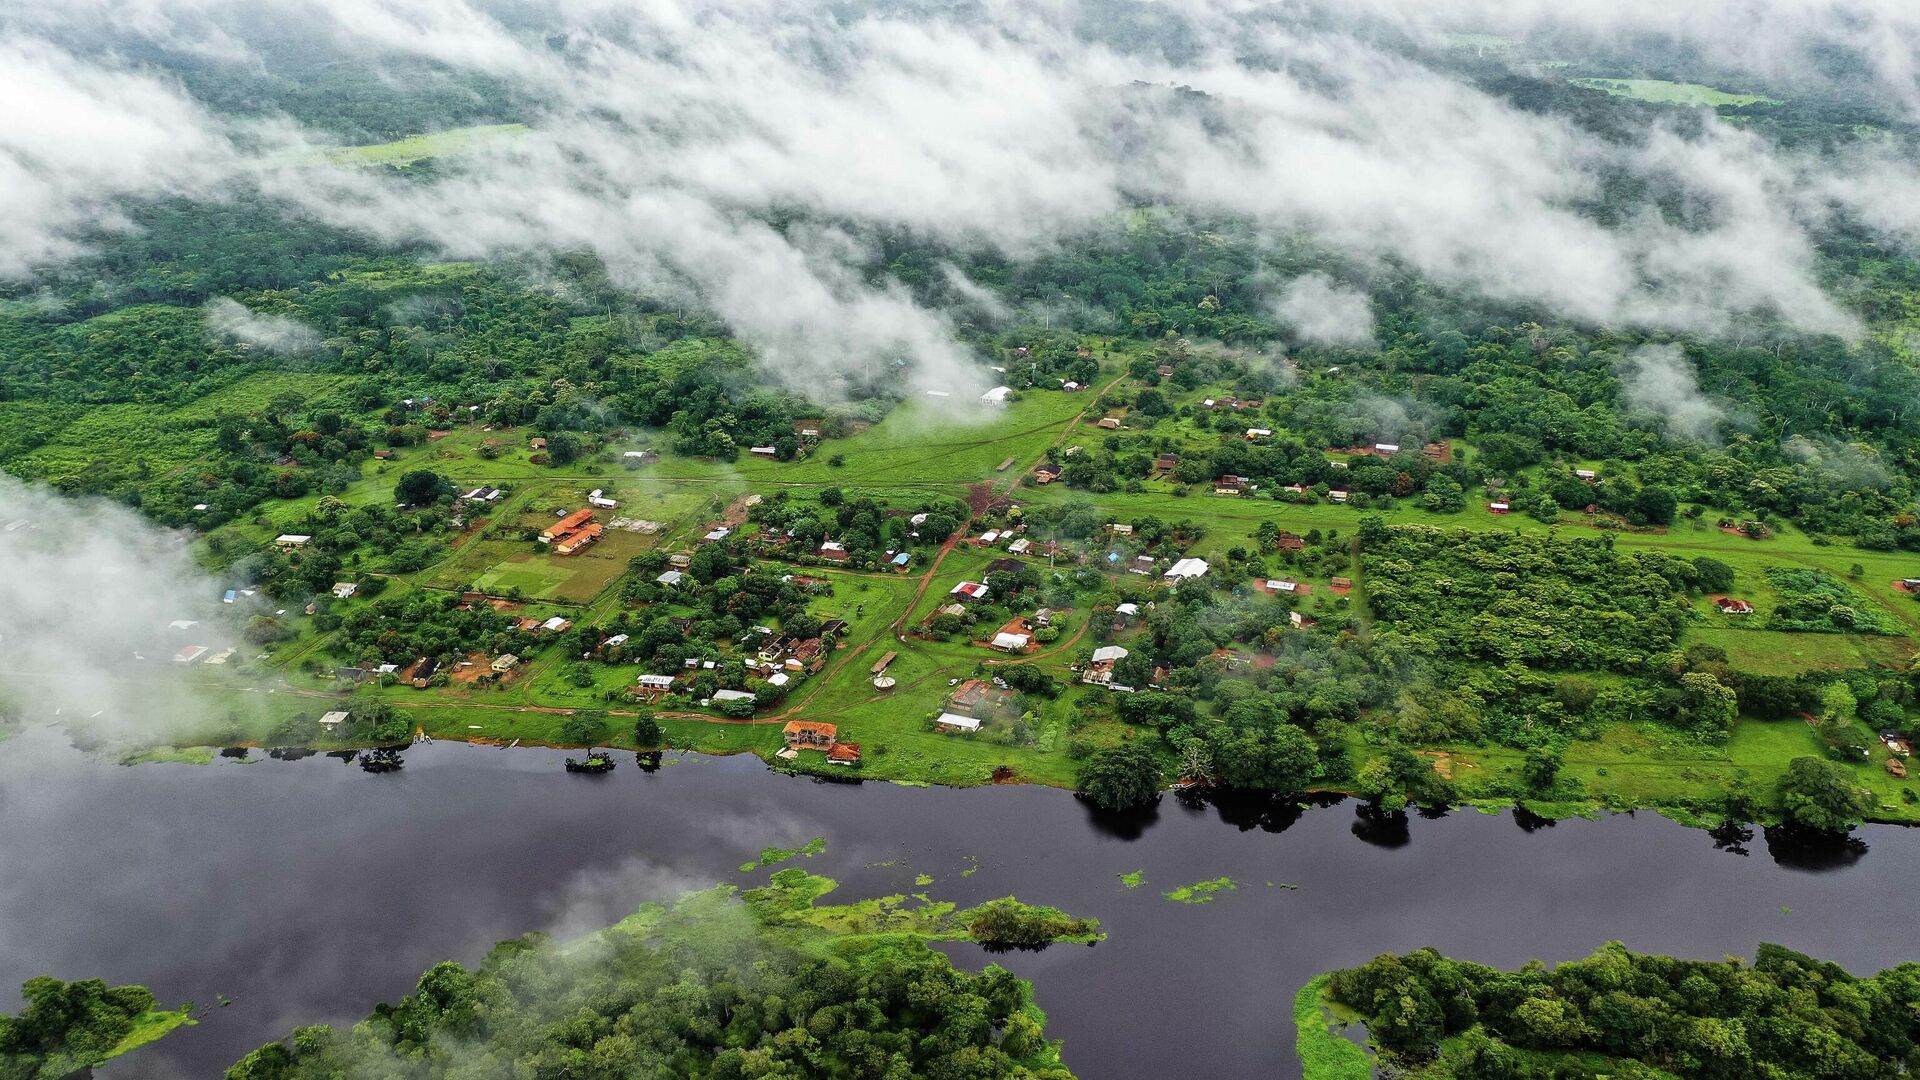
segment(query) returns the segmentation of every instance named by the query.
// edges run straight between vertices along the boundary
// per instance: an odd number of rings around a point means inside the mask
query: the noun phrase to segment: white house
[[[1126,617],[1136,617],[1139,612],[1139,608],[1137,604],[1132,602],[1125,602],[1116,606],[1114,610],[1116,614]]]
[[[996,649],[1011,653],[1023,650],[1029,645],[1030,635],[1005,632],[996,633],[991,645]]]
[[[592,506],[604,509],[612,509],[618,506],[617,500],[605,497],[602,489],[594,489],[589,493],[587,501]]]
[[[330,732],[334,730],[341,724],[347,722],[350,718],[350,711],[331,711],[326,713],[320,718],[319,723],[323,728]]]
[[[979,730],[982,723],[981,719],[949,712],[941,712],[936,722],[939,727],[954,729],[971,732]]]
[[[676,677],[670,675],[642,674],[637,680],[640,687],[657,690],[671,690]]]
[[[1271,437],[1272,433],[1271,429],[1259,428],[1255,427],[1246,429],[1245,437],[1249,441],[1254,441],[1266,438]]]
[[[997,386],[990,389],[981,395],[981,400],[987,404],[998,405],[1005,405],[1013,392],[1008,386]]]
[[[357,592],[358,584],[350,582],[335,583],[331,590],[332,595],[340,599],[348,599]]]
[[[753,700],[754,695],[748,692],[728,689],[722,689],[714,692],[709,700],[717,702],[740,700]]]
[[[1096,664],[1111,663],[1124,658],[1129,655],[1128,650],[1119,646],[1104,646],[1095,649],[1092,654],[1092,662]]]
[[[767,677],[766,681],[771,685],[777,687],[786,687],[791,681],[791,676],[784,672],[777,672]]]
[[[274,543],[281,548],[297,548],[305,545],[313,538],[309,535],[303,534],[283,534],[276,537]]]
[[[1375,443],[1372,448],[1375,452],[1382,455],[1393,455],[1399,453],[1401,448],[1397,443]]]
[[[549,632],[562,632],[571,626],[571,621],[559,616],[553,616],[541,624],[541,630]]]
[[[1205,576],[1209,569],[1208,563],[1204,560],[1197,558],[1182,558],[1164,573],[1163,577],[1176,582]]]
[[[681,571],[671,569],[659,575],[655,580],[660,584],[667,587],[675,587],[679,585],[685,576]]]

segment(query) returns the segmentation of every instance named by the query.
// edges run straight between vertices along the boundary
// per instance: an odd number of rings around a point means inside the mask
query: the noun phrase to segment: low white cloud
[[[1368,0],[1309,19],[1242,2],[1168,14],[1181,47],[1115,46],[1080,33],[1107,8],[1090,0],[980,4],[965,14],[722,0],[536,0],[509,8],[479,0],[349,0],[321,7],[214,0],[139,5],[115,34],[177,48],[194,39],[220,42],[207,64],[260,65],[273,44],[249,40],[260,20],[282,17],[356,61],[426,63],[489,80],[525,107],[528,135],[478,144],[425,177],[335,167],[299,150],[308,136],[288,123],[243,126],[210,114],[163,74],[45,44],[57,29],[67,41],[103,10],[101,0],[30,0],[0,19],[0,92],[39,106],[0,117],[0,195],[22,210],[0,223],[0,276],[73,254],[83,227],[115,224],[110,208],[120,196],[210,192],[239,175],[303,214],[461,259],[593,250],[626,289],[714,311],[751,344],[782,384],[821,397],[906,361],[911,389],[980,390],[979,359],[958,343],[956,325],[886,277],[880,237],[935,241],[1019,259],[1050,253],[1146,204],[1244,218],[1268,238],[1305,236],[1360,268],[1410,268],[1446,287],[1529,304],[1595,324],[1717,335],[1758,310],[1806,331],[1856,335],[1858,322],[1822,287],[1812,238],[1834,202],[1857,209],[1890,236],[1920,246],[1920,227],[1885,202],[1852,196],[1838,171],[1703,114],[1618,140],[1512,104],[1448,67],[1368,32],[1386,20],[1423,41],[1444,29],[1708,40],[1732,21],[1750,27],[1753,72],[1774,72],[1805,50],[1794,35],[1865,50],[1875,80],[1893,87],[1920,43],[1920,18],[1881,0],[1750,0],[1736,16],[1653,3]],[[1362,297],[1298,280],[1275,304],[1300,341],[1365,343]],[[998,298],[943,269],[960,318],[1004,321]],[[1084,301],[1045,297],[1010,307],[1074,326],[1100,322]],[[1605,224],[1587,208],[1641,180],[1665,196],[1620,206]],[[1875,190],[1910,191],[1912,179],[1884,157]]]
[[[1300,276],[1287,283],[1275,300],[1274,313],[1290,329],[1293,340],[1317,344],[1348,345],[1371,344],[1374,340],[1374,321],[1369,298],[1364,292],[1339,286],[1327,275],[1315,273]]]
[[[1669,437],[1683,441],[1712,442],[1717,440],[1719,425],[1728,416],[1724,407],[1702,393],[1693,370],[1679,346],[1671,344],[1643,345],[1624,359],[1619,371],[1623,399],[1630,409],[1652,415]]]
[[[35,269],[76,255],[84,249],[76,236],[85,229],[124,224],[114,201],[122,196],[178,194],[204,190],[235,167],[237,158],[203,109],[167,78],[87,61],[35,37],[0,35],[0,101],[7,103],[0,121],[0,279],[28,277]]]
[[[75,500],[0,473],[0,610],[7,614],[0,632],[0,701],[29,719],[58,721],[106,738],[137,734],[149,741],[208,718],[211,709],[235,709],[244,695],[208,693],[195,666],[173,662],[179,649],[201,649],[200,660],[240,643],[231,622],[236,607],[221,603],[221,588],[192,563],[186,535],[159,530],[128,508],[101,500]]]
[[[218,297],[209,302],[205,309],[209,331],[220,338],[237,342],[280,355],[296,355],[310,352],[318,348],[321,339],[317,331],[301,322],[287,317],[258,314],[232,298]]]

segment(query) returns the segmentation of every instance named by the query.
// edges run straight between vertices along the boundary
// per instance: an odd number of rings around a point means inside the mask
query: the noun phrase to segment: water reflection
[[[1076,797],[1076,801],[1085,809],[1087,822],[1100,834],[1117,839],[1128,841],[1139,840],[1159,819],[1160,799],[1144,806],[1118,812],[1103,810],[1084,798]]]
[[[1545,823],[1517,813],[1512,824],[1482,813],[1388,812],[1338,797],[1180,796],[1129,815],[1105,815],[1065,792],[1026,787],[955,789],[817,783],[767,770],[757,759],[645,754],[634,759],[643,780],[569,783],[560,751],[423,745],[408,752],[405,771],[381,778],[293,752],[201,765],[113,766],[28,731],[0,749],[0,986],[42,974],[148,983],[164,1001],[232,999],[233,1005],[102,1073],[105,1080],[215,1076],[250,1049],[303,1023],[350,1023],[413,989],[421,972],[443,958],[475,962],[493,942],[533,930],[582,929],[615,921],[638,903],[715,883],[760,884],[770,871],[740,872],[767,846],[795,847],[825,835],[828,851],[796,864],[841,881],[840,900],[918,891],[966,907],[1005,895],[1098,918],[1111,937],[1098,948],[1005,954],[995,959],[1031,981],[1075,1072],[1108,1080],[1169,1076],[1297,1078],[1291,1025],[1272,1022],[1312,974],[1424,945],[1498,967],[1579,958],[1611,938],[1644,950],[1715,959],[1772,940],[1865,973],[1920,955],[1920,832],[1875,826],[1842,841],[1767,829],[1768,860],[1714,857],[1754,846],[1756,829],[1737,825],[1706,836],[1652,814]],[[1169,903],[1166,891],[1228,875],[1240,885],[1201,906]],[[989,958],[973,945],[945,949],[974,968]]]
[[[1814,873],[1827,873],[1852,867],[1864,857],[1870,848],[1863,839],[1851,834],[1844,835],[1789,826],[1767,826],[1763,832],[1769,854],[1777,865],[1793,870]]]
[[[1749,856],[1751,852],[1747,846],[1754,838],[1754,831],[1748,824],[1737,822],[1727,822],[1708,831],[1716,849],[1742,856]]]
[[[1558,822],[1554,819],[1543,817],[1528,810],[1523,806],[1517,805],[1513,808],[1512,815],[1513,822],[1524,832],[1532,833],[1542,829],[1554,827]]]
[[[1373,846],[1389,849],[1403,848],[1410,843],[1409,816],[1403,811],[1387,811],[1370,802],[1357,802],[1355,808],[1355,820],[1351,826],[1352,835]]]

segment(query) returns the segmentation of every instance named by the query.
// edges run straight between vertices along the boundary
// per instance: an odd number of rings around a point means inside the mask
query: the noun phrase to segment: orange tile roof
[[[571,513],[548,528],[544,533],[550,537],[557,537],[565,533],[570,532],[591,521],[594,515],[593,509],[582,509]]]
[[[837,726],[828,723],[799,720],[794,720],[786,723],[782,732],[787,735],[815,735],[831,739],[837,733]]]

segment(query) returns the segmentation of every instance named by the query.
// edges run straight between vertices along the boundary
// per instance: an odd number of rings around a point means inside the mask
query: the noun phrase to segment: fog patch
[[[289,356],[310,353],[318,349],[321,341],[319,333],[311,327],[291,318],[256,313],[239,302],[227,297],[217,297],[206,303],[205,313],[209,331],[216,337],[261,349],[277,355]]]
[[[1372,345],[1375,341],[1375,325],[1369,297],[1364,292],[1339,285],[1325,274],[1311,273],[1295,278],[1286,285],[1274,302],[1274,315],[1289,327],[1293,340],[1326,345]]]
[[[1701,392],[1694,372],[1679,346],[1674,344],[1643,345],[1626,358],[1618,371],[1623,399],[1630,409],[1651,415],[1668,437],[1679,441],[1712,442],[1717,441],[1719,424],[1728,416],[1725,408]]]
[[[218,691],[204,687],[206,659],[243,644],[233,624],[239,605],[223,605],[221,587],[192,563],[186,535],[157,529],[130,509],[108,501],[71,499],[0,473],[0,610],[8,615],[0,631],[0,700],[28,720],[54,720],[93,737],[155,743],[205,723]],[[243,696],[217,705],[224,714]],[[236,665],[247,657],[241,650],[228,662]]]

